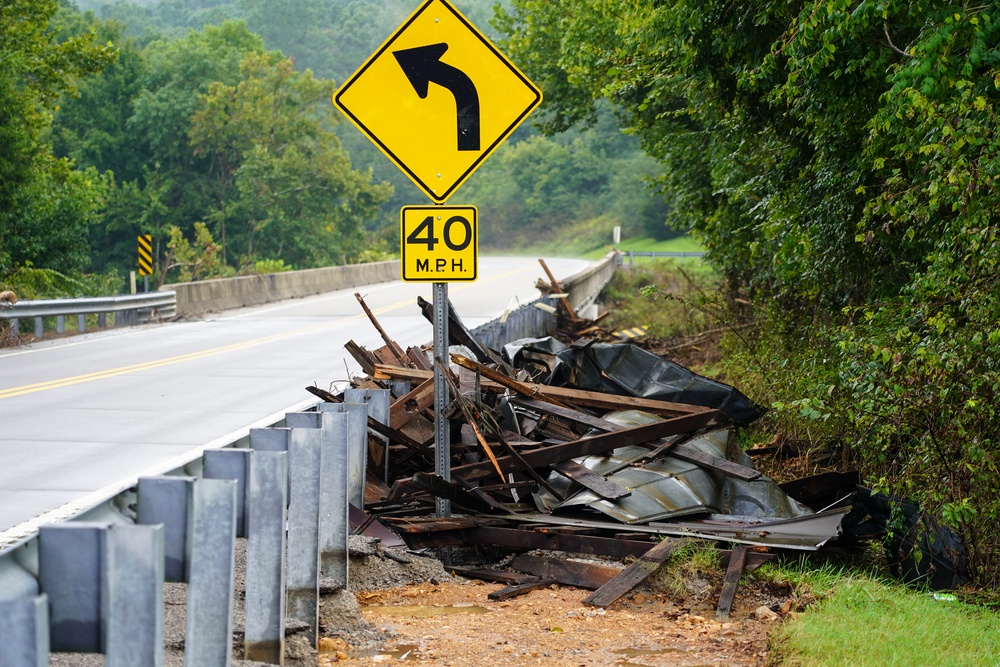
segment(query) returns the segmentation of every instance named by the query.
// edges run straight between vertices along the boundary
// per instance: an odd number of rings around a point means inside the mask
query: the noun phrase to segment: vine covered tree
[[[1000,95],[1000,25],[995,6],[940,1],[842,0],[718,2],[714,1],[512,0],[510,10],[497,12],[509,54],[546,92],[541,128],[551,133],[592,118],[596,99],[610,99],[623,123],[661,165],[659,184],[673,198],[672,220],[699,233],[732,287],[760,303],[759,335],[774,334],[786,350],[799,349],[797,371],[810,379],[797,384],[808,397],[790,397],[831,408],[843,425],[854,454],[879,488],[920,500],[933,514],[964,533],[984,581],[1000,582],[1000,557],[995,551],[1000,502],[994,398],[1000,379],[999,289],[1000,147],[996,113]]]

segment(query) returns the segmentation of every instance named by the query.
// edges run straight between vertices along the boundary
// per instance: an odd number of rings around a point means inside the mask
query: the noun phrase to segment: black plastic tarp
[[[736,426],[746,426],[760,417],[765,411],[732,386],[703,377],[683,367],[632,344],[612,344],[596,343],[580,347],[568,347],[550,338],[518,340],[504,347],[504,352],[514,366],[518,366],[519,356],[525,356],[523,351],[547,353],[557,357],[547,384],[622,395],[695,405],[717,409],[726,414]]]

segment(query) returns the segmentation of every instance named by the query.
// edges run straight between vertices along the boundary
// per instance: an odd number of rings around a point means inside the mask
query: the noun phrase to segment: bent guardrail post
[[[348,448],[348,412],[318,412],[287,413],[285,421],[288,426],[294,428],[317,428],[321,430],[322,448],[320,476],[321,482],[319,500],[319,523],[320,575],[324,580],[324,586],[338,586],[346,590],[348,586],[348,538],[350,531],[349,517],[348,486],[349,453]]]
[[[233,479],[202,479],[195,481],[192,494],[193,511],[189,524],[190,570],[186,604],[185,651],[185,667],[229,667],[232,661],[233,610],[235,590],[234,565],[237,513],[237,482]]]
[[[287,452],[288,448],[288,439],[290,429],[284,428],[266,427],[268,428],[256,428],[250,429],[249,436],[250,448],[254,451]]]
[[[188,525],[193,485],[196,478],[175,476],[159,476],[138,478],[137,523],[141,525],[163,524],[165,536],[165,581],[178,582],[188,582]]]
[[[246,582],[245,659],[282,665],[284,656],[285,598],[285,530],[288,481],[287,468],[287,452],[254,451],[250,462]]]
[[[104,627],[102,621],[102,574],[105,569],[105,535],[109,524],[96,521],[42,525],[39,530],[39,580],[42,590],[49,598],[49,630],[51,651],[98,653],[104,649]]]
[[[320,572],[323,577],[348,590],[349,577],[348,570],[349,556],[348,541],[350,532],[348,491],[349,487],[350,455],[349,425],[350,417],[349,413],[321,412],[324,446],[322,469],[323,484],[321,502],[320,529]]]
[[[164,574],[164,531],[162,525],[113,525],[105,531],[106,567],[104,579],[102,606],[106,608],[105,647],[105,667],[161,667],[164,663],[164,609],[163,596]]]
[[[4,619],[0,626],[0,664],[12,667],[48,667],[50,654],[48,611],[48,599],[46,595],[4,600],[0,600],[0,619]]]
[[[367,416],[384,425],[389,425],[390,401],[390,391],[386,389],[365,389],[347,388],[344,393],[344,400],[348,403],[363,403],[367,405]],[[375,462],[380,464],[383,481],[388,485],[391,481],[389,477],[389,459],[388,438],[377,434],[373,437],[383,443],[382,454],[382,460]],[[360,505],[355,505],[360,509],[364,509],[363,496]],[[367,433],[367,419],[366,421],[366,435]]]
[[[246,537],[246,507],[247,483],[251,450],[247,449],[227,448],[221,449],[205,450],[203,454],[203,478],[210,479],[231,480],[236,482],[236,537]]]
[[[347,431],[348,455],[348,503],[363,510],[367,459],[368,408],[366,403],[320,403],[318,409],[322,412],[345,413],[349,414]]]
[[[286,617],[307,624],[307,634],[311,645],[316,648],[318,640],[319,606],[319,528],[322,457],[322,433],[319,429],[307,428],[292,428],[289,439],[288,462],[290,489],[288,513]]]

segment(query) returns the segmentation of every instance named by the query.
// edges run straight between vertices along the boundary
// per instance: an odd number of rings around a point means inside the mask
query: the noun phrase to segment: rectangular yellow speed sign
[[[401,273],[403,281],[441,282],[475,281],[477,277],[478,228],[477,209],[473,206],[406,206],[401,209]]]

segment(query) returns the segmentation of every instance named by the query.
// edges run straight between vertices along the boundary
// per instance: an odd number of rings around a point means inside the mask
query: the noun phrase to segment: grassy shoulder
[[[828,583],[829,587],[821,601],[781,624],[772,636],[770,664],[800,667],[827,667],[869,665],[883,667],[922,667],[991,666],[1000,664],[1000,617],[997,613],[960,601],[952,595],[917,591],[865,575],[845,574]]]

